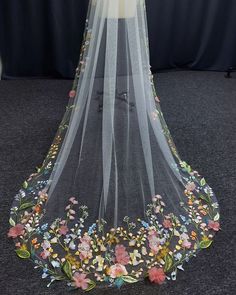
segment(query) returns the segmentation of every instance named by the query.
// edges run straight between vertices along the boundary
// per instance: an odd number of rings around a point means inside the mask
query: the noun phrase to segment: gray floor
[[[154,294],[169,295],[217,295],[225,295],[236,294],[233,290],[236,289],[236,245],[236,203],[235,199],[236,183],[236,126],[236,73],[232,79],[225,79],[223,73],[203,72],[174,72],[158,74],[157,89],[162,101],[162,108],[168,124],[182,158],[203,175],[214,189],[220,204],[222,217],[221,222],[222,230],[218,233],[212,246],[200,254],[185,266],[185,272],[180,273],[176,282],[168,282],[160,287],[155,287],[145,283],[125,287],[120,290],[96,290],[90,294],[129,294],[150,295]],[[17,81],[0,81],[0,191],[1,203],[0,223],[1,227],[0,236],[0,289],[2,295],[15,294],[68,294],[67,289],[63,284],[55,285],[49,289],[46,286],[46,281],[40,279],[40,275],[29,262],[19,260],[14,253],[14,244],[5,237],[8,229],[8,214],[13,197],[26,177],[43,161],[61,118],[67,102],[67,94],[72,83],[71,81],[57,80],[19,80]],[[69,293],[76,294],[83,293],[78,291]]]

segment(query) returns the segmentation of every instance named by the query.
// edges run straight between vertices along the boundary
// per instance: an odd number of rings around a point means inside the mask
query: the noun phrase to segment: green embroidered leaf
[[[182,168],[186,168],[187,164],[187,163],[183,161],[183,162],[180,163],[180,164]]]
[[[165,261],[164,270],[166,272],[170,271],[171,268],[173,264],[173,259],[171,255],[167,254],[165,257]]]
[[[89,287],[85,290],[86,292],[90,291],[96,287],[96,283],[94,281],[90,280],[89,285]]]
[[[207,202],[208,204],[209,202],[209,197],[204,195],[200,195],[199,197],[203,200]]]
[[[22,258],[23,259],[27,259],[31,257],[29,256],[31,256],[29,251],[21,249],[17,249],[19,250],[15,250],[16,253],[18,257]]]
[[[27,189],[28,185],[28,182],[26,181],[24,181],[22,186],[23,186],[24,189]]]
[[[9,219],[9,223],[11,226],[15,226],[16,223],[15,222],[12,218]]]
[[[34,206],[34,203],[33,202],[29,202],[27,203],[23,203],[19,208],[19,210],[24,210],[30,208]]]
[[[210,247],[210,245],[211,245],[213,241],[211,240],[204,240],[200,242],[200,248],[203,249]]]
[[[37,173],[39,173],[41,170],[41,168],[37,167],[36,168]]]
[[[182,168],[183,171],[187,171],[189,174],[192,170],[192,169],[190,165],[189,165],[185,162],[181,162],[180,164]]]
[[[186,169],[188,173],[190,173],[192,169],[191,170],[191,166],[187,165]]]
[[[206,183],[205,179],[203,177],[200,181],[201,186],[204,186]]]
[[[70,265],[69,261],[67,261],[63,264],[62,269],[65,274],[66,274],[69,279],[72,279],[72,272],[71,263]]]
[[[54,275],[55,280],[60,281],[64,280],[66,278],[63,276],[56,276]]]
[[[214,217],[214,221],[218,221],[220,217],[219,213],[217,213]]]
[[[138,281],[137,279],[130,276],[122,276],[123,281],[124,281],[128,283],[134,283]]]

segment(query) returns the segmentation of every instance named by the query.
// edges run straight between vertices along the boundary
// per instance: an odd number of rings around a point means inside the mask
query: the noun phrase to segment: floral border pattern
[[[50,278],[49,286],[56,281],[66,281],[71,288],[79,288],[88,291],[100,284],[105,284],[119,288],[125,283],[134,283],[146,277],[153,283],[161,284],[166,280],[176,280],[177,271],[183,270],[183,263],[196,255],[198,250],[207,248],[211,245],[214,234],[220,229],[218,204],[214,199],[214,194],[206,183],[204,178],[200,178],[196,171],[189,171],[195,181],[187,182],[185,192],[186,202],[181,202],[180,206],[186,214],[179,216],[166,212],[166,206],[161,195],[154,196],[146,211],[146,220],[137,219],[134,223],[128,216],[124,217],[123,226],[116,228],[107,229],[106,220],[100,220],[87,227],[86,222],[89,213],[87,206],[79,205],[75,197],[70,197],[68,205],[65,209],[65,217],[56,219],[50,224],[40,222],[45,212],[45,204],[48,197],[46,192],[43,188],[33,199],[27,199],[26,193],[28,181],[24,182],[23,187],[16,197],[17,206],[11,207],[11,217],[9,221],[11,227],[8,233],[8,238],[13,238],[16,246],[16,254],[23,259],[30,259],[36,264],[35,268],[42,268],[42,278]],[[186,170],[186,163],[182,162],[182,169]],[[198,193],[203,190],[206,194]],[[39,188],[44,185],[40,183]]]

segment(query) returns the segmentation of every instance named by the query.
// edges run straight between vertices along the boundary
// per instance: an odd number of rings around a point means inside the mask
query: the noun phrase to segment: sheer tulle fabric
[[[156,94],[150,69],[145,7],[144,0],[97,0],[90,3],[83,44],[79,63],[68,106],[53,143],[41,168],[25,182],[13,205],[11,226],[21,223],[25,226],[24,233],[27,234],[27,213],[30,218],[38,214],[38,220],[34,226],[30,225],[32,235],[26,239],[29,243],[35,236],[40,250],[34,249],[33,255],[37,265],[44,265],[47,258],[54,252],[52,245],[60,240],[59,236],[68,240],[63,247],[67,254],[73,256],[75,260],[66,257],[61,249],[57,251],[54,260],[60,268],[54,277],[64,274],[66,279],[79,288],[78,277],[82,279],[85,287],[94,286],[94,278],[90,278],[86,281],[85,276],[96,275],[98,281],[119,285],[125,282],[131,283],[146,276],[149,270],[151,279],[156,271],[165,271],[165,276],[175,278],[177,267],[196,253],[198,249],[209,247],[214,232],[219,229],[218,205],[212,191],[203,178],[186,163],[181,161],[164,120]],[[92,235],[97,231],[95,241],[99,239],[99,223],[103,226],[101,240],[118,229],[114,240],[105,242],[93,253]],[[82,218],[83,225],[79,232],[75,209],[71,207],[78,203],[89,210]],[[50,239],[45,237],[45,231],[51,224],[57,229],[55,238],[49,230]],[[124,238],[123,226],[125,221],[129,225],[128,234],[133,238]],[[89,252],[85,261],[81,243]],[[127,260],[117,258],[120,250]],[[98,256],[103,266],[97,268]],[[106,266],[106,255],[112,258]],[[47,240],[51,246],[47,248],[43,243]],[[138,242],[143,230],[143,239]],[[95,266],[93,272],[88,265]],[[18,212],[23,203],[23,209]],[[66,213],[67,219],[63,220]],[[141,222],[139,227],[136,222]]]
[[[60,215],[65,201],[71,196],[78,196],[81,202],[93,208],[90,216],[92,220],[102,218],[109,220],[109,225],[118,226],[126,215],[143,217],[147,204],[151,202],[151,198],[158,192],[167,198],[172,211],[178,211],[177,203],[183,196],[183,181],[175,165],[175,161],[164,134],[160,121],[156,116],[155,95],[152,90],[147,42],[146,21],[144,16],[143,1],[138,1],[136,17],[119,18],[119,1],[97,1],[96,5],[91,7],[91,12],[93,16],[88,23],[87,34],[91,34],[90,43],[80,63],[85,70],[81,73],[70,119],[68,130],[59,154],[56,165],[50,178],[48,193],[49,197],[47,215]],[[127,0],[125,4],[130,11],[130,5]]]

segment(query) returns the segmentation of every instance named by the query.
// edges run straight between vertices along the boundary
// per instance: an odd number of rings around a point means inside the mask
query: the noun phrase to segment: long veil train
[[[215,232],[219,230],[219,217],[218,204],[212,191],[204,179],[185,162],[180,159],[163,116],[155,89],[150,69],[145,7],[145,0],[98,0],[90,2],[80,59],[66,112],[50,149],[41,167],[24,182],[23,186],[15,198],[11,211],[9,237],[14,238],[17,256],[33,260],[37,267],[42,269],[44,278],[49,277],[50,283],[65,279],[70,286],[90,290],[97,285],[120,286],[124,283],[133,283],[148,276],[151,281],[160,284],[167,278],[175,280],[177,271],[182,268],[182,264],[196,254],[198,250],[209,247]]]

